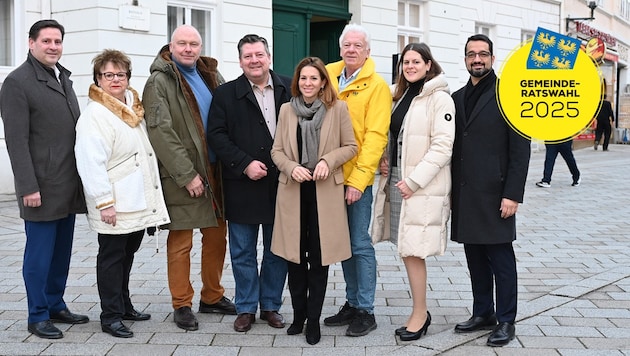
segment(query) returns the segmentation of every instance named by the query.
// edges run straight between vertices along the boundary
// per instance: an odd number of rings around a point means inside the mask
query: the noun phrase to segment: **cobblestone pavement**
[[[0,355],[11,355],[328,355],[588,355],[630,355],[630,192],[628,181],[630,174],[630,146],[612,144],[609,152],[595,151],[591,148],[576,150],[575,155],[583,177],[580,187],[570,187],[571,179],[563,160],[559,158],[556,165],[551,188],[538,188],[533,184],[542,177],[544,151],[533,152],[524,203],[518,213],[518,238],[515,243],[519,276],[519,309],[515,340],[504,348],[485,347],[488,331],[462,335],[453,333],[453,325],[470,317],[471,297],[470,286],[462,247],[450,242],[446,255],[428,259],[428,304],[434,320],[427,335],[414,342],[401,342],[394,337],[393,330],[405,321],[411,304],[405,270],[393,246],[388,243],[377,244],[378,274],[375,311],[378,328],[367,336],[357,338],[345,337],[345,327],[322,327],[322,341],[311,347],[305,342],[304,335],[288,336],[285,329],[272,329],[259,319],[248,333],[235,333],[231,327],[235,317],[212,314],[198,314],[200,325],[198,332],[185,332],[174,325],[166,276],[165,231],[159,241],[146,237],[137,255],[131,277],[131,292],[136,308],[152,314],[151,321],[129,323],[136,336],[130,339],[116,339],[102,332],[98,321],[100,310],[95,277],[96,233],[89,231],[84,216],[78,217],[71,270],[65,299],[73,311],[88,314],[91,320],[88,324],[70,326],[58,323],[65,336],[58,340],[42,340],[27,332],[27,306],[21,271],[24,237],[23,228],[13,196],[0,196]],[[338,263],[330,269],[329,287],[322,317],[333,314],[346,301],[341,267]],[[235,288],[228,255],[223,280],[228,298],[233,297]],[[196,290],[200,291],[199,270],[200,254],[193,255],[193,279]],[[292,318],[289,294],[285,288],[283,312],[289,322]],[[199,251],[199,234],[195,234],[195,251]],[[198,291],[193,308],[198,307]]]

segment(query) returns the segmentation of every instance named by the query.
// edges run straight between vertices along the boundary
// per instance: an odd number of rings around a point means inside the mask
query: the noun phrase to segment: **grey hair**
[[[362,26],[354,23],[351,23],[346,25],[343,31],[340,36],[339,41],[339,47],[342,48],[343,46],[343,41],[346,35],[350,32],[358,32],[364,35],[365,41],[367,45],[367,49],[371,49],[370,41],[371,43],[371,38],[369,34],[366,29]]]

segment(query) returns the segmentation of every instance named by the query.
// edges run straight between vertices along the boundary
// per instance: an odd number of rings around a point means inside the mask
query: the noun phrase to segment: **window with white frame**
[[[186,24],[195,27],[199,32],[202,38],[203,46],[202,55],[211,55],[211,30],[212,10],[209,8],[203,8],[198,5],[182,3],[169,3],[167,10],[167,15],[168,41],[170,41],[170,37],[172,33],[179,25]]]
[[[9,66],[13,65],[12,61],[13,53],[13,43],[14,39],[13,32],[13,23],[11,14],[13,13],[11,0],[0,0],[0,66]]]
[[[487,36],[490,37],[490,26],[486,24],[484,24],[476,23],[475,28],[475,34],[482,34]]]
[[[630,20],[630,0],[620,0],[620,16],[625,19],[628,20]]]
[[[408,1],[398,1],[398,53],[402,52],[403,48],[409,43],[420,42],[423,40],[423,32],[421,26],[422,10],[422,2],[410,0]]]
[[[524,43],[533,39],[535,35],[535,32],[531,31],[523,30],[521,30],[521,43]]]

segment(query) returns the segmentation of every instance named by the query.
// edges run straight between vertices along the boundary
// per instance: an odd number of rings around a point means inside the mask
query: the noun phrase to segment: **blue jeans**
[[[229,236],[229,243],[235,287],[235,305],[238,314],[245,313],[256,314],[259,303],[262,311],[278,311],[282,304],[282,295],[287,273],[287,264],[285,260],[273,254],[270,250],[273,228],[273,224],[262,224],[263,242],[263,256],[259,276],[257,260],[257,247],[259,224],[243,224],[228,222]]]
[[[556,158],[559,152],[565,161],[572,175],[573,182],[577,182],[580,177],[580,172],[578,169],[572,150],[572,139],[566,142],[558,144],[545,144],[546,148],[546,153],[544,165],[543,182],[550,183]]]
[[[347,207],[348,218],[350,233],[352,258],[342,262],[342,266],[346,285],[346,297],[350,305],[358,309],[367,311],[371,314],[373,313],[376,284],[376,260],[375,253],[368,230],[371,218],[372,202],[372,186],[367,186],[360,199]]]
[[[50,313],[56,313],[66,308],[63,298],[67,280],[71,255],[75,221],[75,215],[71,214],[64,218],[58,220],[41,222],[25,221],[26,243],[23,262],[23,276],[26,289],[28,305],[28,323],[34,323],[48,320]]]

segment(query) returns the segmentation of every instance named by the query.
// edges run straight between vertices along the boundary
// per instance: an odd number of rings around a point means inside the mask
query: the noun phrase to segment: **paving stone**
[[[573,349],[583,349],[585,348],[580,339],[573,337],[542,336],[520,336],[519,340],[525,348],[553,348],[558,349],[562,348]]]
[[[240,347],[211,347],[201,346],[179,345],[175,351],[172,355],[175,356],[238,356]]]
[[[618,350],[614,350],[610,349],[606,350],[597,350],[589,349],[587,350],[563,349],[556,350],[563,356],[620,356],[625,354]]]
[[[625,219],[610,219],[601,223],[600,212],[610,208],[610,202],[625,194],[625,177],[630,176],[630,164],[619,164],[630,156],[630,145],[615,145],[608,156],[589,149],[575,150],[575,155],[585,179],[579,188],[570,187],[570,174],[562,164],[557,165],[553,178],[559,182],[549,189],[539,189],[534,186],[542,171],[544,152],[534,152],[531,159],[524,204],[519,207],[518,238],[514,244],[519,276],[519,300],[516,339],[504,348],[489,348],[485,344],[489,330],[460,335],[453,332],[454,324],[469,318],[472,305],[470,283],[462,245],[450,242],[444,255],[428,258],[428,305],[434,319],[427,335],[414,342],[402,342],[393,335],[393,330],[406,321],[412,306],[406,271],[394,245],[387,243],[376,244],[378,272],[375,306],[378,328],[365,337],[353,338],[345,336],[345,327],[322,327],[322,341],[317,345],[307,345],[304,335],[288,336],[285,329],[272,329],[259,320],[248,333],[234,333],[232,324],[235,317],[216,314],[198,314],[200,330],[186,333],[172,322],[172,305],[166,277],[166,232],[160,232],[158,253],[154,238],[146,238],[137,254],[130,279],[131,294],[136,308],[153,314],[150,321],[129,323],[136,336],[130,339],[116,339],[102,332],[99,325],[100,303],[95,281],[96,234],[90,231],[84,216],[77,217],[72,261],[65,298],[73,311],[88,314],[92,321],[82,325],[57,324],[66,336],[59,340],[44,340],[31,335],[26,329],[26,302],[21,270],[24,239],[24,226],[18,215],[14,196],[0,196],[0,354],[17,355],[21,354],[70,355],[79,354],[112,355],[144,354],[153,355],[332,355],[511,355],[630,355],[630,240],[628,234],[630,223]],[[327,293],[321,318],[335,314],[345,302],[345,286],[341,264],[331,265]],[[192,308],[199,306],[200,233],[194,232],[191,281],[196,292]],[[228,252],[222,283],[229,298],[234,296],[234,281]],[[293,317],[287,288],[283,292],[284,305],[281,311],[289,322]],[[630,216],[630,204],[615,204],[617,216]],[[589,208],[584,210],[584,197],[596,195],[601,198],[589,202]]]

